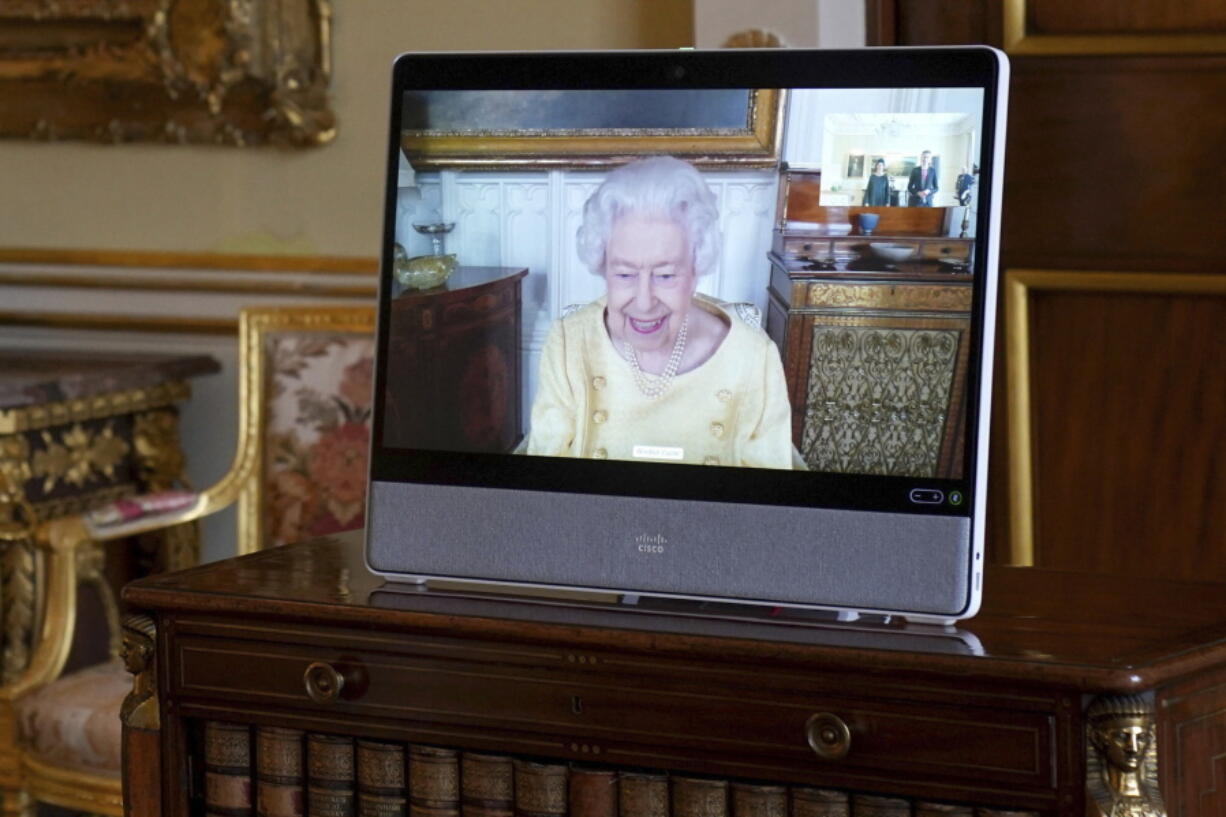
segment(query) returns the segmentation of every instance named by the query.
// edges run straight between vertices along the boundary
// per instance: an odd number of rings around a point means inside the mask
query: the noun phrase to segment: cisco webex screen
[[[402,160],[396,197],[394,264],[389,274],[381,443],[389,449],[786,471],[831,475],[925,478],[956,489],[967,477],[968,397],[975,387],[972,343],[985,100],[983,88],[868,88],[406,91],[400,105]]]

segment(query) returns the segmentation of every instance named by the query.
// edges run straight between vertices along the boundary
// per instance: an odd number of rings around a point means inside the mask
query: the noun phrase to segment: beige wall
[[[140,144],[118,146],[0,142],[0,247],[29,247],[237,251],[374,256],[378,250],[390,63],[398,52],[416,50],[495,50],[675,47],[692,44],[691,0],[447,0],[344,0],[335,6],[333,103],[339,119],[339,135],[331,146],[304,151]]]

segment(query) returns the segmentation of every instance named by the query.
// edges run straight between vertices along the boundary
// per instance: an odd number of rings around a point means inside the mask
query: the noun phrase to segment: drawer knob
[[[311,699],[317,703],[332,703],[339,699],[340,694],[345,684],[344,676],[331,665],[324,662],[314,662],[307,667],[303,679],[306,692]]]
[[[847,724],[839,717],[831,713],[817,713],[809,718],[805,727],[806,739],[815,753],[824,760],[840,760],[848,755],[851,745],[851,732]]]

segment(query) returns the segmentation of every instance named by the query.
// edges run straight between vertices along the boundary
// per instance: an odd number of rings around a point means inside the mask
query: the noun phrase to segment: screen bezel
[[[383,243],[381,255],[375,405],[382,406],[386,396],[392,271],[402,97],[406,90],[500,90],[764,88],[980,88],[984,91],[976,240],[984,248],[996,243],[999,226],[990,219],[998,169],[995,160],[1000,69],[996,52],[983,46],[952,49],[867,49],[852,51],[757,50],[522,54],[429,54],[400,56],[394,67],[388,144]],[[955,479],[789,471],[663,463],[648,463],[394,448],[384,445],[384,412],[376,410],[372,430],[371,481],[449,485],[648,498],[971,517],[981,504],[980,441],[986,422],[982,379],[987,304],[989,275],[995,275],[995,252],[976,251],[967,376],[963,477]],[[916,486],[963,492],[963,504],[916,505],[909,496]]]

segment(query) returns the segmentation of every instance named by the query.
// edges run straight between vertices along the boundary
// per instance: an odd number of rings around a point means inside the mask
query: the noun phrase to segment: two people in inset
[[[915,207],[933,207],[933,198],[938,191],[937,172],[932,162],[932,152],[924,149],[920,157],[920,164],[911,170],[908,185],[908,206]]]
[[[554,322],[543,349],[525,453],[537,455],[790,469],[797,465],[791,438],[791,409],[778,348],[761,329],[738,316],[737,310],[696,292],[699,278],[716,270],[722,244],[716,198],[696,169],[682,160],[662,156],[636,161],[612,171],[585,204],[577,238],[578,255],[590,272],[604,280],[605,295]]]
[[[932,207],[934,198],[938,190],[937,170],[933,164],[931,151],[926,150],[921,153],[919,165],[912,169],[908,182],[908,207]],[[891,188],[884,158],[878,158],[874,162],[864,193],[863,206],[870,207],[890,206],[891,202]]]

